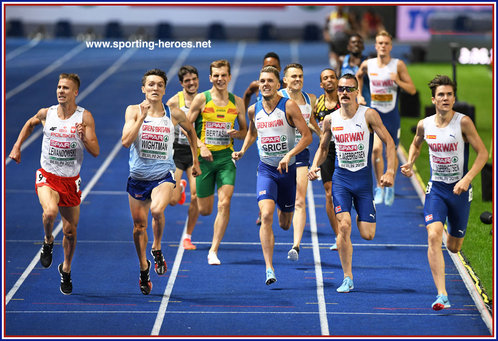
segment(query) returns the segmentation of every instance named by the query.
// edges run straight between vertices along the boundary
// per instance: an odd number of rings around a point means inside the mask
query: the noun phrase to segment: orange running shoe
[[[186,237],[183,241],[183,248],[186,250],[195,250],[196,248],[196,246],[192,244],[191,239],[187,238]]]

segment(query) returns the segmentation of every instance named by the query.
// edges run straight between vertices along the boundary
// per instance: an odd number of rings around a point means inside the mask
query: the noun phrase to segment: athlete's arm
[[[98,141],[95,130],[95,124],[94,119],[91,113],[87,110],[83,111],[82,124],[76,123],[76,127],[78,134],[86,149],[92,156],[97,157],[100,152]]]
[[[34,116],[27,120],[20,132],[18,138],[15,143],[9,155],[10,158],[20,164],[21,158],[21,148],[22,144],[31,134],[36,126],[40,124],[45,124],[48,108],[41,108]]]
[[[232,153],[232,159],[237,160],[241,159],[250,146],[256,141],[257,137],[257,130],[254,121],[255,109],[255,105],[251,105],[248,110],[249,124],[249,128],[248,132],[245,137],[243,144],[240,150],[240,151]]]
[[[147,115],[148,109],[151,107],[145,99],[141,104],[137,105],[131,105],[127,107],[125,114],[125,122],[122,133],[122,145],[128,149],[136,139],[141,126],[144,120]],[[143,108],[142,109],[141,115],[139,108]]]
[[[232,138],[240,139],[240,140],[244,139],[247,133],[247,127],[245,111],[245,107],[244,103],[240,97],[236,96],[235,97],[235,101],[237,109],[237,118],[239,129],[240,130],[232,129],[231,129],[227,131],[228,135]]]
[[[205,106],[206,98],[204,94],[200,93],[195,96],[190,106],[189,111],[187,115],[188,120],[194,125],[198,117],[201,113]],[[213,157],[211,152],[203,142],[197,136],[197,145],[199,149],[201,157],[207,161],[213,161]]]
[[[392,78],[392,80],[394,80],[398,86],[402,88],[403,90],[411,95],[413,95],[416,93],[416,89],[414,84],[408,72],[406,65],[402,60],[398,60],[397,67],[397,73],[395,74],[391,74]]]
[[[357,100],[358,104],[365,105],[366,105],[366,102],[362,94],[362,92],[364,81],[364,76],[369,73],[368,72],[368,65],[367,60],[364,60],[361,64],[355,76],[358,82],[358,93]]]
[[[179,103],[178,94],[176,94],[170,98],[167,102],[166,104],[171,108],[179,108]]]
[[[423,120],[420,120],[417,125],[416,133],[412,142],[409,149],[409,153],[407,162],[400,167],[401,173],[406,176],[410,178],[413,174],[413,166],[418,157],[419,157],[422,144],[424,141],[424,131]]]
[[[282,159],[279,163],[277,169],[282,175],[283,171],[288,172],[288,168],[291,157],[297,155],[302,151],[312,142],[312,138],[311,133],[303,117],[299,107],[293,100],[289,99],[286,103],[286,113],[289,123],[298,129],[302,136],[298,144],[293,147]]]
[[[365,118],[367,123],[373,130],[382,141],[386,144],[386,148],[387,168],[385,173],[381,177],[380,182],[383,187],[391,187],[394,183],[394,178],[395,170],[394,166],[396,153],[394,141],[387,130],[383,124],[381,119],[379,115],[375,109],[368,108],[365,114]]]
[[[310,118],[308,125],[312,132],[315,132],[319,138],[320,140],[322,134],[321,130],[315,118],[315,109],[313,109]],[[316,104],[316,97],[315,95],[310,93],[311,94],[308,94],[310,98],[310,103],[312,108],[315,108]]]
[[[244,93],[243,98],[243,99],[245,107],[244,113],[246,111],[249,106],[252,95],[256,93],[259,89],[259,83],[257,80],[250,83],[250,84]]]
[[[315,154],[312,165],[309,170],[308,175],[309,180],[316,180],[318,177],[317,173],[320,169],[319,166],[325,161],[328,154],[329,148],[330,143],[332,135],[331,130],[331,115],[327,115],[323,122],[323,133],[322,133],[319,146]]]
[[[193,161],[192,171],[192,175],[195,177],[201,174],[199,163],[197,156],[197,137],[195,131],[191,122],[187,118],[183,111],[176,107],[170,107],[174,125],[179,124],[183,131],[185,131],[191,150]]]
[[[453,192],[458,195],[462,193],[463,191],[467,191],[469,187],[471,182],[476,175],[480,173],[482,169],[485,165],[488,160],[488,152],[474,125],[472,121],[468,116],[464,116],[461,121],[461,125],[462,133],[466,142],[470,143],[470,144],[477,154],[472,166],[464,176],[464,177],[457,182],[454,187]]]

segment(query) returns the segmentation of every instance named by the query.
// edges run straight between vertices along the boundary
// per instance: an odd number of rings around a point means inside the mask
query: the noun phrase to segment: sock
[[[184,234],[184,239],[191,239],[191,235],[189,234]]]

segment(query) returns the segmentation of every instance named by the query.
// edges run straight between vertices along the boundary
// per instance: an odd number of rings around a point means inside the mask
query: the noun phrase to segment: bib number
[[[46,183],[47,181],[46,177],[44,176],[40,170],[37,170],[36,175],[36,184]]]

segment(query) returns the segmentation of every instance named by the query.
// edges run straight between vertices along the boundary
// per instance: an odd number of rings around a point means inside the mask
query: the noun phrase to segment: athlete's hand
[[[459,195],[466,190],[467,192],[470,185],[470,183],[465,177],[463,178],[455,184],[453,191],[454,194]]]
[[[289,160],[290,160],[289,154],[286,154],[281,160],[279,163],[279,165],[277,168],[277,169],[281,175],[282,173],[283,175],[283,171],[285,171],[285,173],[288,173]]]
[[[10,158],[16,162],[18,164],[20,163],[21,159],[21,152],[20,148],[15,145],[14,146],[11,151],[9,155],[9,159]]]
[[[408,177],[411,177],[413,175],[412,166],[413,168],[412,164],[408,163],[407,163],[400,166],[400,170],[402,174]]]
[[[196,177],[202,174],[202,170],[201,172],[199,162],[197,158],[194,158],[192,168],[192,174],[195,178]]]
[[[199,147],[200,149],[200,154],[203,159],[207,161],[212,162],[213,161],[213,157],[211,151],[204,145],[203,145]]]
[[[147,116],[149,109],[150,111],[151,105],[148,100],[144,100],[141,104],[140,102],[141,115],[140,113],[140,119],[144,120]]]
[[[380,183],[382,187],[391,187],[394,183],[394,174],[390,172],[387,172],[381,176]]]
[[[320,169],[321,168],[312,165],[308,172],[308,179],[312,181],[318,179],[318,175],[317,173]]]
[[[82,123],[76,123],[75,125],[78,135],[83,142],[85,139],[86,124]]]
[[[235,129],[229,129],[228,131],[227,129],[227,134],[232,138],[238,138],[239,131]]]
[[[237,152],[233,152],[232,155],[232,159],[236,160],[240,160],[243,157],[244,153],[245,152],[239,151]]]

